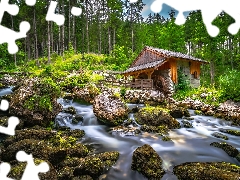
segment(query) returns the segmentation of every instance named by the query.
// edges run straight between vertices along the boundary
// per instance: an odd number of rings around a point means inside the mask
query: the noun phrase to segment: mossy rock
[[[115,151],[109,151],[111,152],[106,152],[98,154],[95,156],[97,157],[103,162],[104,170],[105,171],[106,171],[115,164],[119,157],[119,152]]]
[[[48,159],[54,166],[57,165],[65,159],[66,159],[66,158],[68,154],[68,152],[66,148],[53,147],[48,153]]]
[[[176,176],[177,176],[179,180],[228,180],[238,180],[240,176],[240,167],[236,165],[228,163],[222,162],[215,162],[217,163],[211,162],[204,163],[194,162],[187,162],[174,167],[173,171]]]
[[[228,140],[228,137],[225,135],[221,133],[215,132],[211,135],[217,138],[222,138],[220,139]]]
[[[192,117],[185,117],[183,118],[190,121],[195,119]]]
[[[149,126],[166,126],[170,129],[173,129],[180,128],[180,123],[170,115],[167,111],[160,107],[153,107],[147,106],[149,107],[145,107],[139,110],[139,112],[134,115],[137,122],[137,123],[142,125],[145,124]]]
[[[12,144],[3,150],[1,156],[3,161],[9,162],[15,159],[16,153],[20,150],[24,151],[29,154],[33,154],[33,155],[35,158],[44,159],[44,160],[48,158],[48,155],[51,151],[51,147],[48,145],[43,141],[31,139],[26,139],[19,141]]]
[[[168,136],[163,136],[162,139],[162,141],[172,141],[172,139]]]
[[[6,116],[2,116],[4,117],[0,117],[0,126],[4,126],[7,127],[8,125],[8,121],[10,117]],[[19,122],[20,123],[16,126],[15,130],[19,130],[23,128],[24,126],[24,122],[20,117]]]
[[[39,158],[34,158],[34,161],[35,165],[39,165],[40,163],[44,161],[44,162],[48,163],[48,164],[50,168],[48,172],[44,173],[39,173],[39,179],[42,180],[58,180],[57,176],[57,172],[55,168],[53,166],[49,161],[38,159]],[[25,169],[27,163],[25,162],[17,162],[16,164],[12,165],[11,169],[8,175],[8,177],[16,179],[20,179],[22,176]]]
[[[237,156],[235,157],[240,163],[240,151]]]
[[[68,155],[68,156],[73,157],[83,157],[87,156],[89,152],[88,148],[84,145],[80,143],[76,143],[78,144],[72,146],[67,149]]]
[[[142,125],[140,129],[142,131],[152,133],[157,133],[162,135],[163,134],[167,134],[168,132],[168,127],[166,126],[152,126]]]
[[[240,131],[239,130],[225,129],[220,129],[221,132],[233,135],[238,136],[240,136]]]
[[[72,157],[68,157],[62,161],[57,165],[59,168],[70,167],[77,167],[83,160],[83,158]]]
[[[214,143],[209,144],[212,146],[223,149],[228,155],[232,157],[236,157],[238,154],[239,153],[237,149],[231,145],[230,145],[226,143],[212,142]]]
[[[190,115],[187,109],[186,109],[182,107],[176,107],[174,108],[169,112],[172,117],[175,118],[182,118],[183,116],[190,117]]]
[[[109,152],[105,152],[93,155],[88,156],[84,158],[76,159],[78,158],[72,158],[68,160],[66,160],[62,163],[59,165],[67,164],[71,166],[75,166],[74,175],[75,176],[89,175],[95,179],[97,178],[105,172],[107,171],[115,164],[119,157],[119,152],[115,151],[111,151]],[[78,164],[77,165],[77,166],[74,165]]]
[[[73,172],[74,176],[89,175],[94,178],[96,178],[100,176],[103,173],[104,167],[103,163],[99,158],[91,156],[84,158],[84,159],[79,166],[76,167]]]
[[[133,153],[131,168],[133,170],[135,170],[141,173],[150,180],[162,179],[160,178],[162,178],[164,174],[164,170],[162,168],[162,160],[160,157],[153,148],[149,145],[146,144],[141,147],[138,147]]]
[[[30,129],[25,129],[21,130],[16,130],[15,132],[15,136],[11,136],[7,138],[4,142],[4,146],[6,147],[16,142],[26,139],[27,139],[44,140],[52,138],[56,133],[51,131],[40,129],[42,130]]]
[[[69,167],[65,166],[67,167],[63,167],[62,169],[58,170],[57,177],[58,180],[63,180],[72,179],[74,177],[73,174],[73,169]]]
[[[193,112],[197,115],[202,115],[203,114],[201,110],[196,110]]]
[[[68,113],[73,115],[76,114],[76,109],[74,107],[70,106],[71,107],[68,107],[64,109],[63,108],[63,112]]]
[[[84,130],[76,129],[72,130],[67,130],[62,132],[63,135],[67,136],[71,136],[78,139],[82,138],[85,134]]]
[[[82,118],[84,117],[78,114],[77,114],[73,116],[72,123],[74,124],[78,124],[78,123],[83,121],[84,119]]]
[[[184,119],[182,122],[184,127],[187,128],[193,128],[192,124],[188,121],[184,121]]]

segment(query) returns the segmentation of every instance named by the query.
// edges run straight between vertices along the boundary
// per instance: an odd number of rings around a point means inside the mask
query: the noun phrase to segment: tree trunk
[[[53,34],[53,22],[51,20],[51,46],[52,50],[51,48],[52,54],[55,50],[55,47],[54,49],[55,46],[54,47]]]
[[[89,24],[88,20],[89,22],[88,15],[88,0],[84,1],[86,2],[86,13],[85,11],[86,15],[86,34],[87,48],[87,52],[88,54],[90,50],[89,35]]]
[[[109,55],[110,54],[112,49],[111,44],[111,34],[110,27],[108,27],[108,46],[109,50],[108,48]]]
[[[36,20],[36,10],[34,5],[33,9],[34,7],[34,18],[33,19],[34,23],[33,21],[34,28],[35,42],[35,56],[37,64],[37,66],[39,66],[38,51],[38,40],[37,35]]]
[[[210,65],[210,74],[211,82],[212,86],[214,83],[215,71],[214,67],[214,63],[212,59],[211,58]]]
[[[14,29],[14,25],[13,16],[11,15],[12,29],[13,31]],[[13,55],[14,59],[15,67],[17,66],[16,57],[16,53]]]
[[[70,0],[69,1],[69,10],[68,17],[69,15],[68,20],[68,47],[70,45],[71,41],[71,5]]]
[[[48,33],[48,38],[47,42],[48,54],[48,65],[50,62],[50,23],[48,20],[48,27],[47,25]]]
[[[63,23],[62,28],[62,53],[63,59],[64,61],[64,57],[65,45],[65,27]],[[64,0],[62,0],[62,15],[65,16],[64,5]]]
[[[73,21],[72,32],[73,42],[74,52],[76,55],[76,51],[77,47],[76,49],[76,43],[75,30],[75,16],[73,16]]]

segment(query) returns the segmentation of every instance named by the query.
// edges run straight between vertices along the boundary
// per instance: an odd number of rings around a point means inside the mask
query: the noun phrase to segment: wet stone
[[[215,162],[217,163],[211,162],[204,163],[202,162],[187,162],[174,167],[173,171],[176,176],[177,176],[179,180],[238,180],[240,177],[240,167],[236,165],[228,163],[222,162]]]
[[[184,121],[184,119],[182,122],[184,127],[187,128],[193,128],[192,124],[188,121]]]
[[[240,136],[240,131],[239,130],[225,129],[220,129],[221,132],[233,135],[238,136]]]
[[[70,106],[71,107],[68,107],[64,109],[63,108],[63,112],[68,113],[73,115],[76,114],[76,109],[74,107]]]
[[[162,139],[162,141],[172,141],[172,139],[168,136],[163,136]]]
[[[228,137],[226,135],[216,132],[215,132],[211,135],[217,138],[222,138],[220,139],[228,140]]]
[[[237,156],[235,157],[240,163],[240,151]]]
[[[194,120],[194,118],[192,117],[184,117],[184,119],[189,120]]]
[[[77,114],[73,116],[72,122],[73,124],[77,124],[82,121],[83,121],[83,116],[82,116],[78,114]]]
[[[158,154],[156,152],[150,145],[146,144],[141,147],[138,147],[133,153],[131,168],[133,170],[135,170],[141,173],[150,180],[160,179],[163,177],[164,171],[162,168],[162,160]]]
[[[230,145],[226,143],[212,142],[214,143],[209,144],[212,146],[223,149],[228,155],[232,157],[236,157],[239,153],[237,149],[231,145]]]

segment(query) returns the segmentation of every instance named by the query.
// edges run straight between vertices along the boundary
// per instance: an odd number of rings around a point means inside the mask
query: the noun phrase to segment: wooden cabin
[[[205,63],[207,63],[206,61],[193,57],[189,55],[157,48],[146,46],[137,57],[130,66],[127,70],[122,73],[125,77],[132,76],[133,78],[132,87],[150,88],[161,89],[165,90],[173,88],[173,85],[178,83],[178,69],[182,71],[189,80],[192,87],[198,87],[200,84],[200,66]]]

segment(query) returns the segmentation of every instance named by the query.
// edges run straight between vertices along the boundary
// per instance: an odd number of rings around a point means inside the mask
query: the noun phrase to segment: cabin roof
[[[162,64],[169,58],[179,58],[191,61],[195,61],[203,63],[208,63],[208,62],[198,58],[185,54],[178,52],[171,51],[157,48],[152,47],[148,46],[145,46],[144,48],[138,56],[133,62],[127,70],[122,73],[128,73],[132,72],[146,69],[161,65]],[[156,54],[156,58],[151,58],[144,64],[138,63],[139,58],[141,57],[144,51],[149,51]]]
[[[162,58],[157,61],[152,62],[136,66],[131,67],[124,72],[125,73],[137,71],[144,69],[152,68],[163,63],[164,62],[166,58]]]

